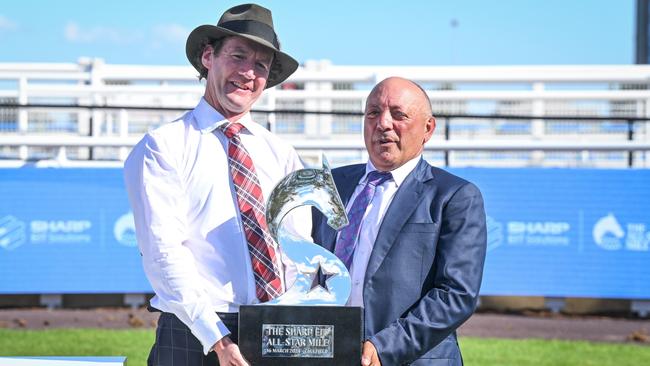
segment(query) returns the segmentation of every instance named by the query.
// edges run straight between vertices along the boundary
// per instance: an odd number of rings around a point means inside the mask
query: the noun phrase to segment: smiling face
[[[234,122],[250,111],[251,107],[257,100],[265,88],[270,68],[273,58],[273,52],[253,42],[241,37],[234,36],[225,39],[219,52],[215,55],[211,46],[204,48],[201,60],[203,65],[208,71],[205,97],[206,101],[221,113],[224,117]]]
[[[364,122],[364,138],[371,162],[379,171],[392,171],[422,153],[424,144],[430,139],[435,129],[435,119],[432,115],[428,99],[421,89],[411,81],[400,78],[390,78],[378,83],[367,98]]]

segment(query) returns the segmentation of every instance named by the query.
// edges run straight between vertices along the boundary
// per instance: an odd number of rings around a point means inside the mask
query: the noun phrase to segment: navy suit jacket
[[[363,288],[365,337],[375,345],[382,365],[463,365],[456,337],[456,330],[475,310],[481,282],[486,249],[486,223],[482,195],[475,185],[443,170],[433,167],[421,159],[398,189],[383,219],[369,260]],[[365,170],[365,164],[335,168],[332,173],[343,202],[346,206]],[[321,213],[314,209],[312,234],[315,242],[333,252],[337,233],[329,227]]]

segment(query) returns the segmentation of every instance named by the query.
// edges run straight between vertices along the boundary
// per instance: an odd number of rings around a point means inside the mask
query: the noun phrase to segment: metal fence
[[[438,120],[438,129],[426,147],[425,156],[435,164],[451,166],[487,166],[510,167],[542,166],[559,167],[650,167],[650,93],[647,89],[650,67],[641,65],[595,66],[380,67],[332,65],[326,61],[306,63],[289,79],[278,87],[266,91],[255,107],[254,118],[294,145],[307,163],[316,163],[324,151],[334,166],[366,159],[362,136],[362,109],[371,87],[386,76],[397,75],[413,79],[426,89]],[[41,160],[55,160],[63,164],[119,164],[127,155],[130,147],[147,131],[175,119],[185,110],[191,109],[202,95],[203,87],[190,67],[164,66],[110,65],[98,60],[81,60],[76,64],[0,64],[0,163],[6,165]]]

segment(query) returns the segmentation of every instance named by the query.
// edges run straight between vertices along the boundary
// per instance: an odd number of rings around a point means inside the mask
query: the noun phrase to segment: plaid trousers
[[[211,351],[207,356],[203,354],[203,347],[197,338],[193,335],[188,327],[173,314],[162,312],[159,318],[156,333],[156,340],[150,352],[147,363],[148,366],[210,366],[219,365],[217,356],[215,352]],[[227,314],[217,313],[231,333],[229,337],[235,344],[238,340],[238,325],[237,314]]]

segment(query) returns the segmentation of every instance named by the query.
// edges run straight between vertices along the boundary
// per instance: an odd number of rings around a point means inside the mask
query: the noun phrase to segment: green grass
[[[0,329],[0,356],[127,356],[127,365],[132,366],[146,365],[147,356],[155,338],[155,329],[122,330],[100,329],[61,329],[39,330],[18,330]]]
[[[593,365],[604,366],[650,365],[650,348],[646,345],[607,343],[601,343],[581,341],[527,339],[520,340],[504,339],[472,338],[464,337],[459,340],[465,364],[469,366],[477,365],[484,366],[500,365],[533,366],[589,366]]]
[[[588,366],[593,365],[604,366],[647,365],[650,358],[650,347],[631,344],[597,343],[581,341],[488,339],[463,337],[460,342],[466,366],[512,365],[517,366]],[[39,330],[20,330],[0,329],[0,356],[127,356],[129,366],[145,365],[148,353],[155,336],[153,329],[118,330],[100,329],[61,329]]]

